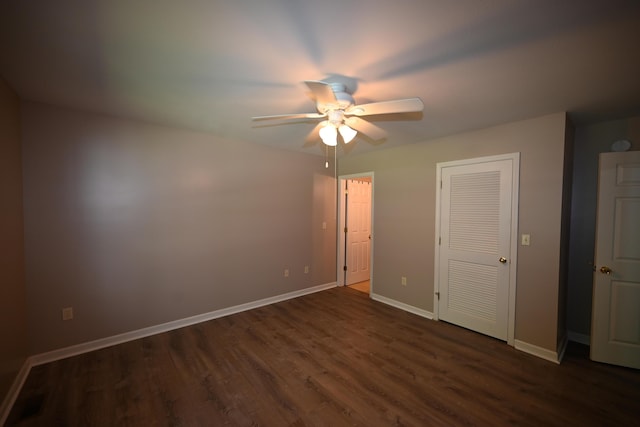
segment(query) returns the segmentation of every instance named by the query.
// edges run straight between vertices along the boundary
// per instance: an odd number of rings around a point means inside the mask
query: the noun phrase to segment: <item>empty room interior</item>
[[[37,1],[0,1],[0,425],[630,425],[640,414],[640,144],[640,3],[636,1],[333,1]]]

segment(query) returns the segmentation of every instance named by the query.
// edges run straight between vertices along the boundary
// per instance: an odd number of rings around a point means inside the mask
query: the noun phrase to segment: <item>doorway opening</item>
[[[338,286],[348,286],[352,288],[369,294],[373,293],[372,269],[373,253],[373,198],[374,175],[372,171],[359,174],[339,176],[338,222],[337,279]]]

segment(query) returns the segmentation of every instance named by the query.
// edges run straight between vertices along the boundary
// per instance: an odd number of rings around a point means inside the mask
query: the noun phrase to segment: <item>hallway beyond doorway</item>
[[[366,280],[364,281],[358,282],[348,286],[350,288],[369,294],[370,292],[370,280]]]

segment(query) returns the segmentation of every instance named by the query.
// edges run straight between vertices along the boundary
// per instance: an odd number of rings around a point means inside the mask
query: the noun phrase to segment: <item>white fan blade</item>
[[[395,113],[416,112],[423,111],[424,105],[420,98],[409,98],[387,101],[377,102],[352,106],[345,111],[345,115],[352,115],[359,116],[385,114]]]
[[[387,135],[385,131],[379,127],[365,120],[358,117],[350,117],[345,119],[346,124],[359,132],[363,133],[369,137],[374,140],[380,140],[386,138]]]
[[[314,113],[301,113],[297,114],[286,114],[278,115],[260,116],[252,117],[252,120],[256,121],[259,120],[282,119],[299,119],[308,118],[313,119],[322,118],[326,116],[326,114]]]
[[[305,81],[304,83],[307,85],[313,94],[315,99],[317,103],[322,104],[337,104],[337,100],[331,86],[327,83],[320,81]]]

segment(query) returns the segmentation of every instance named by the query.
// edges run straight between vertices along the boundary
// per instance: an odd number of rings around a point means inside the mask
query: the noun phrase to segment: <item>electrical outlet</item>
[[[307,274],[309,273],[309,267],[308,265],[304,267],[304,273]]]
[[[404,276],[402,276],[401,279],[401,284],[402,286],[406,286],[407,284],[407,278]]]
[[[285,269],[284,272],[284,277],[289,277],[289,269]]]
[[[67,307],[62,309],[62,320],[66,321],[68,320],[72,320],[73,318],[73,308],[71,307]]]

